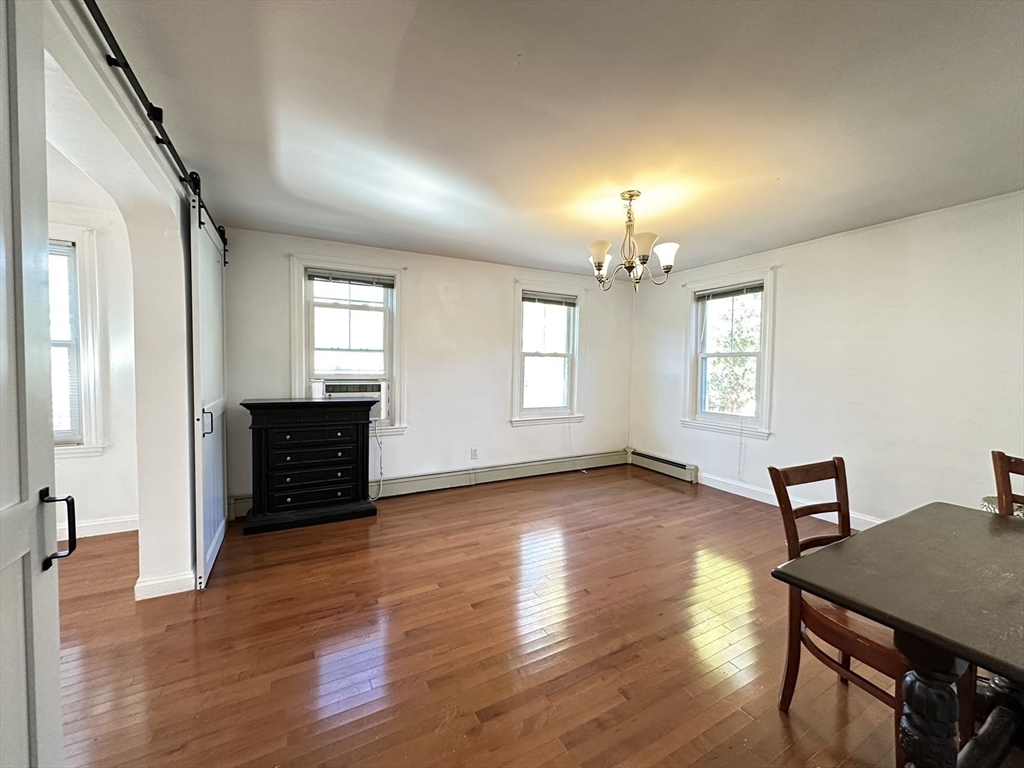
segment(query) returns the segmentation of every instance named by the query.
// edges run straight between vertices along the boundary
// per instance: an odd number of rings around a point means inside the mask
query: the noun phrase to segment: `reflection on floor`
[[[841,687],[822,665],[806,657],[791,714],[784,717],[774,708],[783,660],[786,589],[768,576],[771,567],[785,559],[781,521],[775,508],[635,468],[617,467],[382,500],[379,517],[245,538],[232,529],[207,590],[135,603],[131,592],[137,572],[134,533],[86,539],[61,567],[62,663],[66,752],[69,765],[194,766],[249,765],[502,766],[713,765],[892,766],[892,712],[856,687]],[[807,530],[832,527],[810,519]]]

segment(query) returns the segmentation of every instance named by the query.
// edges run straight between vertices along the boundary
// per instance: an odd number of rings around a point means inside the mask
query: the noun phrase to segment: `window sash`
[[[542,413],[569,413],[572,407],[575,377],[575,356],[572,352],[564,353],[550,353],[520,352],[520,410],[525,413],[537,414]],[[529,407],[525,406],[526,368],[526,362],[527,358],[562,359],[565,373],[564,384],[565,404],[556,406],[549,406]]]
[[[707,324],[707,305],[710,300],[723,299],[755,293],[764,293],[764,281],[757,281],[752,283],[713,289],[696,293],[694,297],[697,307],[698,337],[698,351],[696,356],[697,372],[697,393],[696,414],[719,419],[737,420],[743,422],[756,422],[760,417],[763,404],[762,381],[763,351],[765,344],[764,301],[762,301],[757,350],[753,349],[733,352],[706,352],[707,342],[706,330]],[[755,360],[757,370],[753,392],[754,408],[753,416],[706,409],[708,360],[720,358],[728,359],[751,358]]]
[[[726,353],[699,353],[698,358],[698,397],[697,412],[704,415],[744,420],[755,420],[759,418],[761,409],[761,398],[760,371],[762,363],[762,354],[758,352]],[[706,408],[707,394],[707,361],[717,359],[737,359],[739,358],[747,358],[755,360],[757,370],[756,374],[753,397],[754,403],[754,413],[750,415],[731,413],[724,411],[711,410]]]
[[[519,411],[533,415],[571,413],[574,407],[577,370],[577,356],[578,308],[576,295],[554,294],[536,291],[522,290],[520,306],[519,370]],[[566,329],[565,352],[545,352],[525,351],[524,346],[524,317],[523,304],[538,303],[569,307]],[[557,406],[527,407],[525,403],[526,395],[526,358],[552,358],[564,360],[565,379],[564,384],[565,404]]]
[[[65,430],[53,429],[54,445],[79,445],[83,443],[83,422],[82,403],[83,397],[81,355],[81,333],[80,300],[77,250],[75,242],[52,239],[49,242],[48,255],[64,257],[68,260],[68,279],[69,339],[51,339],[51,350],[57,348],[68,350],[68,380],[70,428]]]
[[[393,337],[395,278],[390,276],[341,272],[306,268],[307,303],[306,322],[307,354],[307,369],[309,377],[322,378],[326,380],[358,380],[391,382],[394,363],[394,348]],[[353,347],[316,347],[315,342],[315,311],[317,307],[343,309],[355,312],[380,312],[383,316],[383,349]],[[317,351],[336,352],[383,353],[383,371],[317,371],[315,364]],[[384,304],[318,297],[314,297],[313,285],[314,281],[320,281],[358,285],[370,285],[384,288]],[[351,325],[348,336],[351,341]]]
[[[313,317],[317,308],[327,308],[347,310],[351,312],[374,312],[383,314],[387,312],[387,307],[346,303],[325,303],[316,299],[313,303]],[[387,317],[384,318],[382,337],[385,346],[380,348],[361,347],[351,346],[352,332],[350,315],[350,323],[348,329],[349,346],[335,347],[315,347],[315,332],[313,336],[314,350],[335,351],[381,352],[386,351],[387,343]],[[315,330],[312,326],[310,330]]]

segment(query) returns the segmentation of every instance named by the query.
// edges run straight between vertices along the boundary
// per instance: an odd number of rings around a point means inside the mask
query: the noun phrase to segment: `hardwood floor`
[[[135,533],[83,539],[75,556],[60,564],[64,730],[68,765],[285,766],[892,766],[892,711],[854,686],[845,687],[806,653],[790,715],[780,715],[775,706],[784,653],[786,590],[768,571],[786,558],[781,519],[773,507],[631,467],[615,467],[381,500],[379,517],[244,538],[233,525],[207,590],[135,603],[132,590],[138,572]],[[810,519],[806,530],[834,527]]]

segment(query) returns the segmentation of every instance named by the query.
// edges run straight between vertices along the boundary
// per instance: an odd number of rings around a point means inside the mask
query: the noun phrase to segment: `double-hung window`
[[[51,381],[54,437],[55,445],[79,445],[83,443],[82,380],[78,267],[75,242],[50,239],[49,246],[49,285],[51,360]]]
[[[770,356],[771,272],[767,276],[740,281],[711,281],[691,287],[693,306],[693,350],[690,406],[683,420],[684,425],[763,438],[768,436],[768,409]]]
[[[512,422],[522,420],[569,417],[575,414],[578,365],[579,314],[578,296],[574,294],[563,294],[523,289],[519,293],[519,325],[516,373],[516,400]]]
[[[348,273],[322,269],[306,268],[307,291],[307,356],[306,369],[311,379],[323,379],[325,383],[348,382],[352,393],[368,391],[362,384],[380,383],[381,423],[389,423],[387,387],[393,378],[394,356],[394,332],[395,280],[393,276]]]

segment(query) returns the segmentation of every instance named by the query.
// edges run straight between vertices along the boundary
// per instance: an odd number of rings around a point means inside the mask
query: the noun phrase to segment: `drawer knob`
[[[343,433],[339,432],[337,434],[338,437],[341,437]]]
[[[285,440],[290,440],[290,434],[288,436],[287,434]]]
[[[338,477],[341,477],[343,473],[339,472],[337,474]]]
[[[286,499],[286,503],[289,502],[291,502],[291,498],[289,497],[287,498]]]
[[[286,457],[286,461],[290,461],[292,457],[288,456]]]
[[[288,483],[292,482],[291,481],[291,478],[289,477],[287,477],[285,482]]]
[[[342,452],[338,452],[337,454],[340,458],[342,456]]]
[[[339,496],[339,498],[342,494],[341,492],[337,492],[337,496]]]

